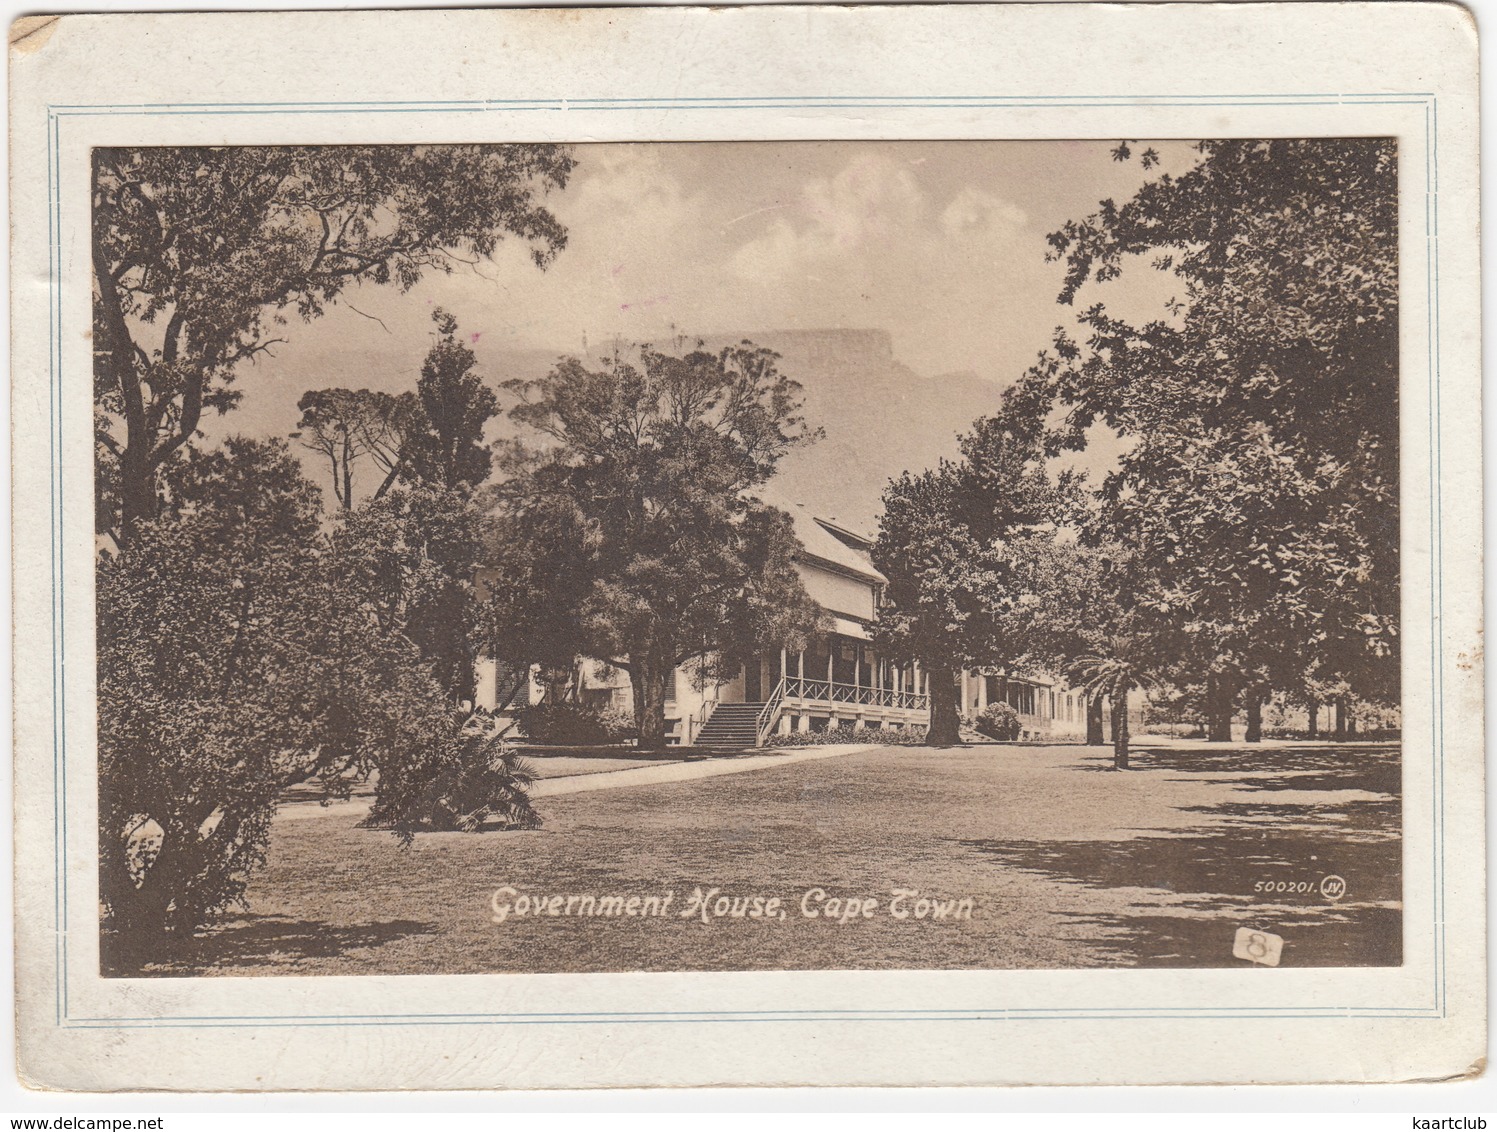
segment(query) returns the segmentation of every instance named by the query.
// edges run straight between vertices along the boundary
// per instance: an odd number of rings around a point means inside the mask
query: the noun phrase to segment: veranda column
[[[967,670],[964,666],[961,670],[960,682],[961,688],[961,714],[965,716],[969,709],[970,700],[969,697],[969,675]]]
[[[797,674],[798,680],[797,693],[800,703],[798,707],[797,724],[798,731],[805,732],[809,730],[809,715],[805,708],[804,701],[805,689],[804,685],[805,671],[805,652],[802,648],[797,654]]]
[[[987,689],[988,679],[986,675],[979,672],[977,675],[978,686],[977,691],[977,707],[979,714],[987,708]]]
[[[864,703],[861,693],[861,674],[863,651],[863,645],[855,642],[854,647],[854,681],[854,711],[856,726],[861,727],[865,725],[865,712]]]
[[[828,728],[835,728],[839,721],[833,693],[834,673],[834,658],[838,646],[834,638],[828,642],[827,677],[828,686],[826,699],[829,705]]]

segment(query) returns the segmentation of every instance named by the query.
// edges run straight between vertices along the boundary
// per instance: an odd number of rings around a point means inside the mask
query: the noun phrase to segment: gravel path
[[[619,759],[560,759],[530,760],[538,774],[529,794],[534,799],[586,792],[691,781],[791,765],[796,763],[843,756],[873,749],[865,745],[844,744],[802,749],[790,749],[772,754],[671,762]],[[314,799],[285,802],[278,810],[276,821],[353,817],[361,819],[369,812],[373,799],[367,795],[324,805]],[[549,763],[566,763],[566,769],[585,768],[581,774],[546,774],[560,768]]]

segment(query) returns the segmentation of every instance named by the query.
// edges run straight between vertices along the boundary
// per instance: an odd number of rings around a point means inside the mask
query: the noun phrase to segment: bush
[[[516,715],[518,724],[525,737],[536,743],[562,745],[596,745],[610,742],[608,726],[602,713],[590,706],[573,703],[543,702],[520,710]]]
[[[511,749],[493,718],[478,711],[443,735],[435,736],[422,759],[415,759],[397,776],[382,774],[378,800],[361,826],[392,830],[407,844],[418,831],[475,831],[490,823],[505,829],[533,829],[542,824],[526,792],[534,780],[532,769]]]
[[[345,618],[330,594],[317,497],[284,445],[230,439],[221,452],[194,455],[175,466],[176,498],[194,502],[137,525],[120,551],[97,558],[99,855],[104,967],[133,968],[162,957],[165,946],[190,935],[216,912],[241,903],[251,873],[263,863],[277,799],[283,787],[318,773],[335,776],[356,761],[358,752],[327,738],[337,709],[349,703],[337,678],[384,642],[363,620]],[[352,706],[349,715],[371,714]]]
[[[639,736],[637,724],[633,711],[610,705],[600,713],[600,721],[606,735],[607,742],[612,743],[635,742]]]
[[[765,748],[800,748],[824,745],[853,743],[892,746],[925,746],[927,730],[924,726],[902,730],[883,728],[854,727],[850,725],[842,725],[821,731],[793,732],[788,735],[772,735],[764,743]]]
[[[1007,703],[1001,702],[988,705],[977,717],[975,724],[977,730],[990,738],[1001,741],[1015,741],[1019,738],[1022,728],[1021,720],[1016,710]]]

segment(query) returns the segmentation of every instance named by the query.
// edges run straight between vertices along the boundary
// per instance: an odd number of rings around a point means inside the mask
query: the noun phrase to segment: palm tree
[[[1114,716],[1114,770],[1129,770],[1129,733],[1127,713],[1127,697],[1129,692],[1145,683],[1145,674],[1137,663],[1128,657],[1125,649],[1115,648],[1099,654],[1077,657],[1067,668],[1067,677],[1073,685],[1081,688],[1089,697],[1105,695],[1110,699]]]

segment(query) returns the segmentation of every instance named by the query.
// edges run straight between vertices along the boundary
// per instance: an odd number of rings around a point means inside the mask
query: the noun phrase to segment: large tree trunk
[[[135,524],[155,518],[158,503],[153,472],[148,463],[140,454],[140,444],[126,449],[120,462],[120,494],[121,514],[118,535],[122,545],[130,540]]]
[[[1347,709],[1345,697],[1337,698],[1334,711],[1333,740],[1340,741],[1346,739]]]
[[[1308,727],[1308,737],[1312,739],[1319,738],[1319,701],[1310,698],[1307,705]]]
[[[1102,697],[1099,693],[1085,696],[1086,714],[1086,745],[1105,746]]]
[[[960,743],[960,685],[955,668],[927,664],[930,698],[930,723],[927,736],[927,746],[952,746]]]
[[[1262,699],[1259,693],[1255,692],[1250,693],[1247,705],[1247,717],[1245,737],[1245,743],[1260,743],[1262,739]]]
[[[1346,720],[1345,733],[1347,738],[1352,738],[1356,737],[1358,733],[1354,709],[1348,701],[1346,712]]]
[[[1231,742],[1231,725],[1235,695],[1230,677],[1223,674],[1213,674],[1208,677],[1207,686],[1208,742]]]
[[[1117,689],[1111,697],[1112,709],[1112,735],[1114,755],[1114,769],[1123,770],[1129,769],[1129,726],[1127,706],[1127,689]]]
[[[650,648],[630,651],[630,672],[639,749],[649,751],[662,751],[666,745],[664,708],[667,683],[672,671]]]

